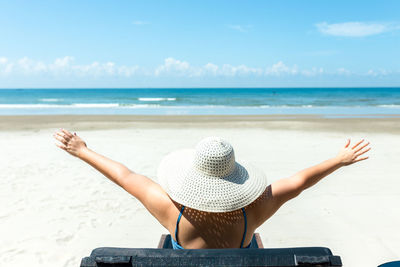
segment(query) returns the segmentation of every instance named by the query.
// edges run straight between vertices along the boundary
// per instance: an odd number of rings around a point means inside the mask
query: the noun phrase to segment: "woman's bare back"
[[[180,221],[178,227],[178,241],[181,246],[188,249],[193,248],[239,248],[241,244],[245,230],[245,215],[241,209],[230,212],[215,213],[211,212],[205,212],[185,207]],[[250,244],[253,235],[255,231],[264,221],[260,220],[260,217],[269,218],[273,213],[268,216],[264,213],[268,210],[272,211],[272,208],[268,208],[272,203],[271,186],[268,186],[264,193],[252,203],[244,208],[245,209],[247,225],[246,230],[246,235],[243,244],[243,248]],[[169,230],[171,235],[175,240],[175,235],[176,223],[182,207],[179,203],[172,201],[174,205],[170,215]],[[261,213],[265,216],[260,216]]]
[[[200,211],[185,207],[180,221],[178,227],[178,241],[181,246],[188,249],[203,248],[238,248],[240,247],[245,229],[245,219],[242,210],[237,210],[232,212],[218,213],[213,213]],[[171,215],[172,223],[171,229],[168,229],[172,237],[175,239],[175,233],[176,223],[182,206],[178,204]],[[254,232],[253,227],[250,227],[250,222],[247,217],[247,224],[246,237],[243,243],[244,247],[248,245]]]

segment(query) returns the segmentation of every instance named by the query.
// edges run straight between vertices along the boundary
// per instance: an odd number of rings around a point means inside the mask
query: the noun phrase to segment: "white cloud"
[[[126,78],[133,77],[177,77],[182,78],[205,77],[227,77],[231,78],[238,77],[275,77],[300,76],[310,78],[319,75],[337,75],[353,77],[360,76],[380,77],[399,73],[392,71],[383,69],[373,70],[366,72],[353,72],[344,68],[340,68],[331,71],[318,67],[314,67],[307,69],[300,68],[295,65],[288,65],[281,61],[265,67],[251,67],[243,64],[239,65],[223,64],[218,65],[210,62],[204,65],[192,65],[188,62],[170,57],[166,58],[162,64],[154,68],[146,68],[136,65],[119,65],[113,62],[101,62],[97,61],[87,64],[77,64],[72,56],[66,56],[56,59],[50,63],[35,60],[25,57],[15,61],[11,61],[4,57],[0,57],[0,73],[1,77],[8,77],[12,75],[16,77],[21,77],[33,75],[47,77],[57,77],[80,78],[84,77],[88,78],[93,77],[122,77]]]
[[[139,66],[120,66],[117,71],[119,75],[126,76],[124,77],[129,77],[135,75],[139,69]]]
[[[258,68],[252,68],[245,65],[233,66],[228,64],[224,64],[221,70],[220,74],[221,74],[225,76],[230,76],[243,75],[254,74],[259,75],[263,73],[263,70]]]
[[[19,59],[15,65],[15,67],[26,74],[31,74],[44,72],[48,70],[48,66],[44,63],[40,61],[35,61],[26,57]]]
[[[9,61],[5,58],[0,58],[0,74],[32,75],[47,74],[58,76],[75,76],[79,77],[90,76],[122,76],[129,77],[135,74],[139,70],[139,66],[126,66],[122,65],[118,66],[113,62],[108,62],[102,63],[96,61],[92,63],[83,65],[74,64],[74,58],[69,56],[55,59],[54,62],[47,64],[43,62],[33,60],[27,57],[21,58],[14,63]]]
[[[2,65],[7,63],[8,61],[9,60],[5,57],[0,57],[0,64],[2,64]]]
[[[281,61],[279,61],[271,66],[271,67],[266,68],[265,74],[268,76],[274,76],[295,75],[300,75],[308,77],[310,77],[318,75],[325,73],[324,69],[320,67],[319,68],[315,67],[314,67],[310,69],[300,69],[296,66],[298,65],[288,66]]]
[[[399,25],[387,23],[378,23],[356,22],[349,22],[341,23],[329,24],[325,22],[322,22],[315,25],[320,32],[326,35],[338,36],[351,37],[361,37],[375,35],[394,30],[400,29]]]
[[[112,76],[116,74],[117,73],[117,69],[116,68],[115,63],[111,62],[101,63],[97,62],[93,62],[93,63],[86,65],[75,65],[71,67],[72,71],[77,74],[81,76]]]
[[[301,73],[304,77],[305,76],[310,77],[318,75],[325,73],[324,72],[323,68],[318,68],[314,67],[309,70],[302,70]]]
[[[369,76],[377,76],[377,73],[373,70],[369,70],[366,75]]]
[[[250,75],[262,75],[264,69],[258,68],[254,68],[243,65],[233,66],[229,64],[224,64],[221,66],[211,63],[207,63],[206,65],[197,67],[191,66],[188,62],[175,59],[170,57],[170,58],[165,59],[164,64],[157,67],[154,72],[154,76],[159,76],[163,74],[167,74],[173,76],[186,76],[188,77],[205,76],[209,75],[214,76],[227,76]]]
[[[0,57],[0,75],[4,74],[6,75],[11,73],[13,69],[14,65],[13,63],[9,63],[8,59],[5,57]]]
[[[164,59],[164,64],[157,67],[154,73],[157,77],[158,76],[164,73],[171,73],[177,75],[193,74],[193,69],[192,71],[190,65],[188,62],[177,60],[171,57]]]
[[[295,65],[291,67],[287,66],[281,61],[280,61],[275,64],[274,64],[266,69],[265,74],[270,75],[279,76],[285,74],[297,74],[298,72],[297,66]]]
[[[348,70],[344,68],[340,68],[338,69],[337,70],[337,74],[342,75],[348,75],[346,76],[351,75],[351,72]]]
[[[54,68],[64,68],[69,67],[74,60],[74,58],[69,56],[66,56],[62,58],[57,58],[54,63],[54,65],[53,63]]]
[[[104,64],[103,63],[102,67],[106,73],[110,74],[108,75],[113,75],[115,72],[115,63],[111,62],[108,62]]]
[[[370,69],[372,70],[370,70],[365,74],[368,76],[376,77],[379,76],[384,76],[392,74],[392,72],[384,69],[374,70]]]
[[[14,66],[14,64],[12,63],[9,64],[8,63],[4,69],[3,73],[7,75],[8,74],[12,73]]]
[[[227,25],[228,28],[241,32],[248,32],[251,28],[253,26],[249,25]]]
[[[70,75],[73,71],[72,69],[74,61],[74,58],[70,56],[66,56],[61,58],[56,58],[53,63],[51,63],[46,66],[48,73],[50,73],[57,76],[62,75]]]
[[[218,73],[219,67],[216,65],[212,63],[207,63],[203,68],[206,75],[208,73],[214,75],[215,77]]]
[[[26,71],[27,72],[29,72],[31,70],[33,62],[32,64],[32,62],[29,58],[25,57],[23,58],[22,58],[17,62],[19,67]]]

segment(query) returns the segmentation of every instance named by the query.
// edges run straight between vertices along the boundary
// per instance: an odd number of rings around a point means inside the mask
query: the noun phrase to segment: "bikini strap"
[[[240,247],[241,248],[243,248],[243,245],[246,237],[247,227],[247,218],[246,213],[244,208],[242,208],[242,210],[244,218],[244,232]]]
[[[182,216],[182,214],[184,210],[185,206],[182,205],[182,207],[180,211],[180,213],[177,220],[175,232],[175,239],[177,243],[179,243],[178,240],[178,227],[180,220]]]

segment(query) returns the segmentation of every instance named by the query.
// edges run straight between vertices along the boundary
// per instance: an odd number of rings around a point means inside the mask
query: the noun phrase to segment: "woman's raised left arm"
[[[132,173],[127,167],[120,163],[112,160],[101,155],[95,152],[88,148],[85,142],[75,133],[73,134],[68,131],[64,129],[61,129],[55,133],[54,136],[59,142],[56,145],[70,154],[86,162],[112,181],[121,186],[122,186],[124,179]]]

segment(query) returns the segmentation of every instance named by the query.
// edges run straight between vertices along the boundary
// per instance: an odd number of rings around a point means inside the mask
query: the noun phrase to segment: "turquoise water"
[[[4,89],[0,90],[0,115],[82,114],[138,114],[167,115],[220,114],[242,115],[263,114],[320,114],[328,116],[374,116],[400,115],[400,88],[256,88],[230,88],[218,89],[208,88],[206,89]]]

